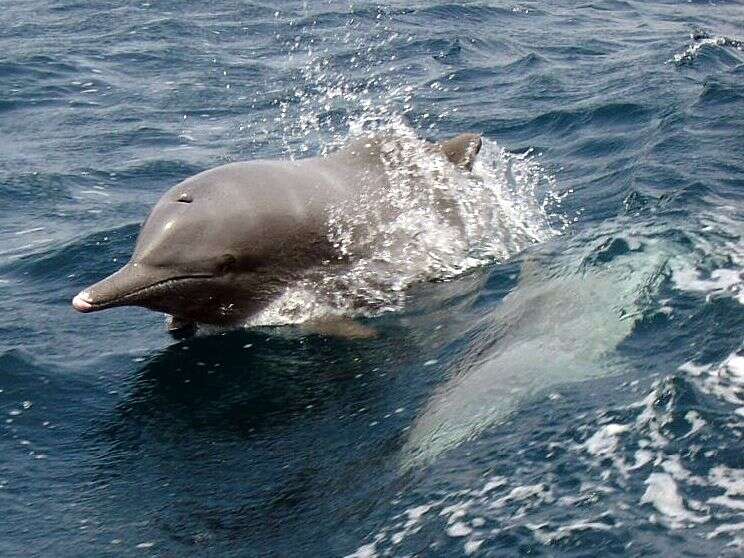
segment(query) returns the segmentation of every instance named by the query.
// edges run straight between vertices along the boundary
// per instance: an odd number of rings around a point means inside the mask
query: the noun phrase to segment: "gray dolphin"
[[[555,388],[570,389],[570,384],[604,376],[617,375],[633,369],[617,350],[652,306],[653,297],[667,277],[670,262],[680,256],[680,246],[645,235],[639,226],[628,233],[611,226],[593,228],[591,235],[571,244],[563,244],[560,255],[549,249],[542,258],[537,251],[523,260],[519,283],[496,308],[491,308],[478,319],[476,312],[462,312],[468,317],[467,332],[457,334],[470,339],[467,349],[453,364],[451,378],[439,387],[415,420],[402,451],[402,467],[406,469],[430,463],[442,453],[476,437],[487,428],[506,421],[520,403]],[[606,261],[595,257],[599,250],[607,246],[607,237],[628,238],[629,250]]]
[[[351,204],[363,193],[386,188],[388,179],[382,155],[395,148],[395,141],[383,136],[365,135],[328,156],[294,161],[254,161],[228,164],[194,175],[168,190],[152,210],[141,230],[131,260],[115,273],[80,292],[71,302],[79,312],[91,312],[119,306],[139,306],[171,315],[171,330],[201,324],[229,325],[239,323],[262,309],[305,271],[326,262],[344,262],[329,239],[329,214],[332,209]],[[482,143],[477,134],[463,134],[439,144],[422,143],[422,147],[433,155],[442,157],[469,171]]]

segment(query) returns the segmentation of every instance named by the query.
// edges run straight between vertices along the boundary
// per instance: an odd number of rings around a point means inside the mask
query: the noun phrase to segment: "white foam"
[[[739,269],[718,269],[711,271],[709,279],[703,279],[700,272],[696,270],[687,268],[674,270],[673,279],[678,289],[693,292],[705,293],[708,297],[718,294],[729,294],[741,304],[744,304],[744,291],[741,286],[744,281],[744,272]]]
[[[652,473],[646,481],[647,488],[640,501],[641,504],[652,504],[661,515],[662,521],[672,528],[680,528],[691,522],[696,523],[707,521],[707,518],[696,515],[685,507],[682,497],[679,492],[677,484],[672,476],[667,473]]]
[[[504,506],[508,503],[525,500],[534,497],[539,497],[540,501],[551,500],[548,488],[542,483],[531,485],[524,485],[515,487],[506,495],[494,501],[490,505],[491,508],[499,508]]]
[[[584,442],[583,447],[590,453],[597,456],[613,454],[617,447],[618,441],[618,435],[628,430],[631,425],[612,424],[608,424],[599,429],[596,433]]]
[[[486,138],[472,173],[463,173],[437,154],[431,152],[401,118],[389,117],[381,122],[373,122],[376,133],[390,137],[395,146],[387,160],[383,157],[389,184],[389,190],[369,192],[350,205],[333,209],[329,226],[329,240],[351,261],[347,267],[330,266],[308,272],[246,325],[250,326],[300,323],[329,315],[372,316],[402,308],[406,299],[405,292],[412,284],[433,279],[447,279],[489,262],[506,260],[531,245],[545,240],[559,232],[551,227],[546,201],[551,196],[552,180],[531,156],[511,154]]]
[[[717,527],[706,536],[709,539],[719,536],[723,534],[738,533],[744,533],[744,522],[740,522],[742,523],[738,523],[721,525]],[[741,542],[741,539],[738,540]]]
[[[744,470],[731,468],[721,465],[711,469],[708,477],[711,484],[724,489],[724,494],[709,498],[706,502],[735,510],[744,511]]]
[[[369,543],[371,544],[362,545],[354,552],[345,556],[345,558],[373,558],[377,556],[376,547],[376,543]]]
[[[467,556],[471,555],[478,551],[484,540],[475,540],[471,540],[465,543],[464,547],[464,551]]]
[[[690,44],[683,52],[674,55],[671,61],[677,64],[690,63],[695,59],[703,47],[720,46],[732,47],[738,50],[743,50],[742,42],[731,38],[720,36],[706,37],[697,39],[694,43]],[[691,38],[696,39],[693,35]]]
[[[671,378],[662,378],[653,382],[650,390],[637,401],[616,409],[599,409],[594,413],[577,417],[576,431],[588,433],[583,443],[563,445],[579,459],[571,464],[583,479],[578,487],[555,476],[556,468],[548,462],[514,470],[510,475],[489,473],[468,488],[452,492],[421,507],[423,514],[412,508],[396,516],[374,536],[380,556],[398,555],[396,545],[420,532],[424,519],[429,527],[435,527],[439,518],[442,534],[463,541],[463,549],[475,554],[495,538],[527,527],[538,543],[551,547],[560,541],[571,545],[582,532],[642,528],[646,521],[671,529],[694,529],[701,537],[729,539],[722,543],[737,548],[742,546],[741,519],[744,509],[744,470],[720,464],[703,473],[696,452],[678,452],[678,443],[694,448],[685,438],[706,428],[706,422],[700,412],[690,410],[684,415],[690,430],[669,427],[678,421],[678,402],[675,398],[676,381]],[[699,365],[689,362],[681,368],[691,371],[689,378],[697,383],[712,377],[725,378],[741,374],[741,360],[735,351],[719,364]],[[565,516],[549,514],[550,522],[532,523],[548,505],[565,510]],[[413,529],[403,529],[410,516],[419,518]],[[646,487],[641,494],[635,491],[636,480],[642,480]],[[727,429],[741,423],[737,415],[733,415]],[[642,518],[636,511],[639,505],[647,506]],[[523,482],[538,476],[542,482]],[[597,516],[597,506],[604,511]],[[702,493],[704,500],[694,499]]]
[[[450,526],[446,530],[446,534],[451,537],[464,537],[472,533],[473,529],[462,522],[456,522]]]
[[[718,365],[709,364],[700,365],[690,361],[680,366],[679,370],[691,375],[702,390],[738,407],[744,406],[744,347],[732,353]],[[735,410],[733,414],[737,416],[742,416]]]
[[[561,526],[556,529],[551,530],[547,524],[537,525],[525,524],[532,532],[536,540],[545,545],[550,545],[573,534],[574,532],[578,532],[591,530],[608,531],[612,529],[612,526],[601,522],[581,521],[576,522]]]
[[[693,435],[702,429],[706,425],[706,421],[702,419],[699,413],[695,411],[688,411],[685,415],[685,419],[690,423],[691,427],[690,431],[684,437],[688,437]]]
[[[655,454],[652,452],[644,449],[640,449],[635,452],[635,461],[633,465],[628,468],[628,470],[633,470],[641,468],[647,464],[653,461]]]
[[[485,494],[497,488],[504,486],[507,482],[506,477],[500,476],[491,477],[484,487],[483,487],[480,494]]]
[[[684,258],[678,258],[670,262],[673,283],[678,290],[705,295],[707,301],[720,297],[729,297],[744,305],[744,245],[741,241],[741,231],[744,227],[744,216],[740,208],[713,203],[717,210],[715,214],[704,212],[697,216],[696,226],[688,231],[698,249],[697,255]]]

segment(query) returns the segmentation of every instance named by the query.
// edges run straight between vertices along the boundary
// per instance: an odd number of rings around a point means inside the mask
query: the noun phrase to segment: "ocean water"
[[[0,556],[649,556],[740,556],[744,551],[744,35],[744,4],[732,1],[296,2],[181,1],[115,2],[31,0],[4,4],[0,16],[0,468]],[[353,255],[360,241],[379,250],[341,273],[308,276],[243,328],[207,331],[179,342],[165,333],[162,316],[133,307],[80,316],[70,308],[71,296],[125,263],[147,212],[167,188],[202,170],[235,160],[308,157],[329,152],[366,129],[391,132],[432,190],[412,189],[409,176],[397,176],[385,202],[397,208],[395,222],[380,216],[372,199],[329,224],[329,237]],[[472,174],[441,175],[415,147],[466,131],[480,132],[486,141]],[[352,315],[378,332],[374,339],[348,339],[309,333],[301,322],[328,311]],[[437,218],[429,191],[447,196],[464,225],[455,229]]]

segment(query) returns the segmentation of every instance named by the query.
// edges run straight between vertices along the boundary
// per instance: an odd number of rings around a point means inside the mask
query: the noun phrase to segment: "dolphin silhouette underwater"
[[[389,186],[384,157],[397,146],[390,138],[368,134],[357,139],[328,156],[292,161],[260,160],[227,164],[190,177],[168,190],[154,207],[141,229],[131,258],[121,269],[77,294],[72,301],[74,309],[85,313],[123,306],[138,306],[170,315],[168,328],[173,332],[193,330],[199,324],[230,326],[239,324],[265,307],[306,271],[330,261],[342,263],[348,255],[341,254],[329,237],[329,219],[332,211],[351,206],[363,195],[382,191]],[[482,144],[480,135],[467,133],[437,144],[420,142],[427,155],[450,163],[465,172],[470,171]]]

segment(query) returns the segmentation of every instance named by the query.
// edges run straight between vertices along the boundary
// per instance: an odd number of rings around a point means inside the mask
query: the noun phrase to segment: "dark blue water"
[[[739,2],[397,2],[392,4],[317,2],[29,2],[5,3],[0,16],[0,408],[0,556],[285,556],[740,555],[744,547],[744,56],[744,6]],[[550,208],[551,238],[445,282],[425,282],[408,289],[404,307],[365,321],[380,333],[374,340],[350,340],[309,334],[292,326],[223,331],[176,342],[164,332],[162,316],[132,308],[82,316],[69,307],[72,295],[125,263],[147,211],[168,187],[199,171],[233,160],[314,155],[348,135],[350,122],[382,108],[429,141],[472,130],[489,138],[492,161],[526,154],[541,176],[535,196],[562,196],[560,208]]]

